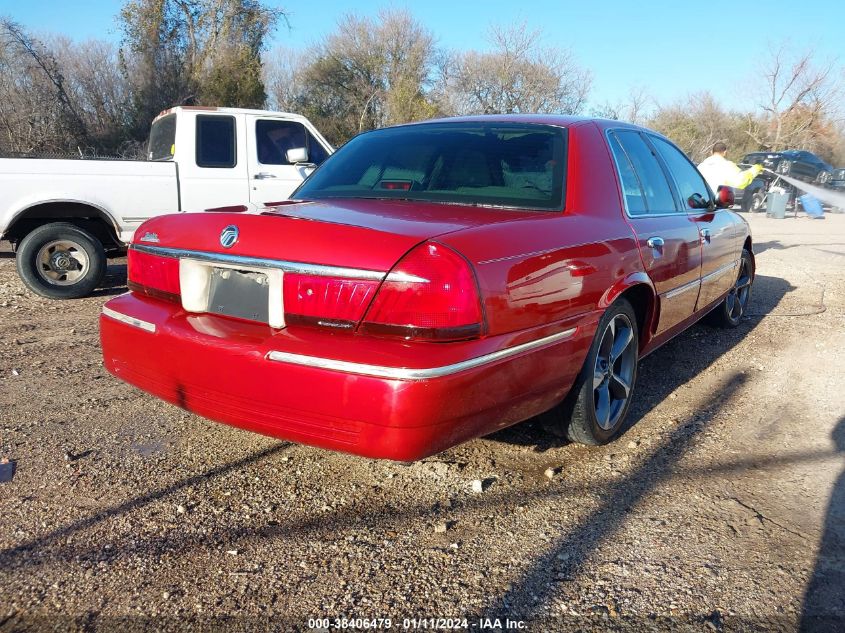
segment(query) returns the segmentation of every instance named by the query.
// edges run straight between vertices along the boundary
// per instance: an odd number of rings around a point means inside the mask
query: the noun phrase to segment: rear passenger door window
[[[638,178],[628,157],[615,135],[611,133],[608,136],[609,142],[619,175],[626,206],[629,215],[641,215],[647,212],[644,194]]]
[[[207,168],[231,168],[235,166],[237,161],[236,152],[236,144],[235,119],[231,116],[207,115],[197,115],[196,120],[196,166]]]
[[[710,192],[703,178],[686,156],[678,149],[663,139],[653,136],[648,136],[666,164],[675,182],[681,201],[690,209],[694,208],[689,202],[690,198],[696,194],[700,195],[704,200],[711,201]]]
[[[665,173],[657,158],[640,133],[632,130],[618,130],[614,132],[620,145],[637,175],[648,214],[658,214],[673,213],[678,211],[673,194]]]

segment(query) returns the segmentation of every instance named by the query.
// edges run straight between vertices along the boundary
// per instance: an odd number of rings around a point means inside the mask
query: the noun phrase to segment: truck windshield
[[[149,141],[147,158],[151,161],[159,161],[172,159],[175,149],[176,119],[176,114],[171,114],[160,119],[154,122],[152,126]]]
[[[410,125],[373,131],[354,138],[334,154],[293,194],[296,199],[314,200],[332,198],[391,198],[430,202],[485,205],[544,210],[561,209],[564,189],[566,130],[558,127],[535,124],[483,122],[445,122]]]

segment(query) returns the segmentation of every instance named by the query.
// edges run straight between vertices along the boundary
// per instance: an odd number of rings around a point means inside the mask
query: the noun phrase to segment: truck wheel
[[[27,287],[38,295],[54,299],[68,299],[84,297],[92,292],[101,282],[106,271],[106,255],[102,244],[96,237],[70,223],[58,222],[38,227],[22,239],[17,250],[16,262],[19,275]]]

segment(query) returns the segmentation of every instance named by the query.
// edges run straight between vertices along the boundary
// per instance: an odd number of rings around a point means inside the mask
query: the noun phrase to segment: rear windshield
[[[562,209],[565,167],[565,129],[544,125],[460,122],[413,125],[373,131],[354,138],[329,158],[324,165],[307,180],[293,196],[298,199],[357,198],[400,199],[431,202],[486,205],[534,209]]]
[[[168,160],[172,158],[175,151],[176,114],[172,114],[158,120],[153,123],[151,130],[148,149],[148,160],[155,161]]]

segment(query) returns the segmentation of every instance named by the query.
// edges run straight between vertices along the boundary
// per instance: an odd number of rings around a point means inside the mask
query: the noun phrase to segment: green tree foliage
[[[167,107],[184,103],[233,107],[262,107],[266,97],[262,76],[261,56],[268,35],[283,14],[279,10],[266,7],[258,0],[128,0],[119,15],[123,35],[122,63],[125,73],[132,85],[131,133],[137,138],[143,138],[153,116]]]

